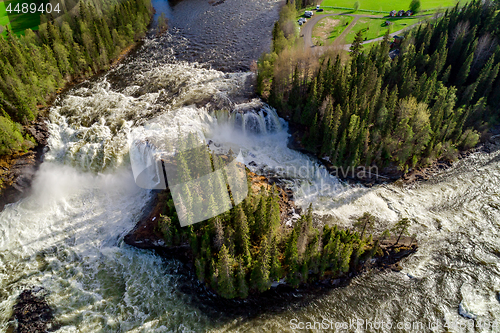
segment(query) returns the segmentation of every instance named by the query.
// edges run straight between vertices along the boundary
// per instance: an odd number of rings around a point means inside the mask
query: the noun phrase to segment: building
[[[398,16],[400,17],[404,16],[405,12],[404,10],[400,10],[397,15]]]
[[[395,17],[397,14],[398,13],[394,10],[392,10],[389,14],[390,17]]]
[[[392,60],[393,59],[400,55],[400,50],[398,49],[393,49],[395,50],[391,50],[389,53],[389,56]]]
[[[408,16],[412,16],[413,15],[413,11],[409,10],[407,11],[406,11],[405,15]]]

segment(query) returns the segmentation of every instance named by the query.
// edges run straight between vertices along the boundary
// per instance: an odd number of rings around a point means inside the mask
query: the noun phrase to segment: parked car
[[[318,10],[317,8],[317,12],[322,12],[325,10],[323,8],[319,8]]]
[[[311,11],[305,11],[304,15],[305,17],[309,17],[309,18],[313,16],[313,12]]]
[[[316,8],[316,10],[319,10],[320,9],[320,5],[317,5]]]

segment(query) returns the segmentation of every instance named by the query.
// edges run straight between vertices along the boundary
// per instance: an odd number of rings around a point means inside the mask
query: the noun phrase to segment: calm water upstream
[[[0,331],[6,331],[16,298],[23,289],[32,286],[43,286],[63,332],[292,332],[291,321],[340,323],[358,319],[370,321],[373,325],[336,330],[342,332],[361,332],[446,331],[443,327],[446,321],[467,325],[475,322],[459,315],[459,310],[477,316],[477,322],[490,323],[500,319],[500,151],[473,154],[433,179],[410,188],[385,185],[370,188],[347,186],[330,176],[310,158],[287,148],[287,124],[271,109],[248,93],[253,74],[247,72],[250,63],[269,47],[269,37],[279,4],[273,1],[229,0],[215,7],[202,0],[184,0],[171,8],[165,3],[155,2],[155,7],[167,6],[172,32],[159,38],[152,37],[124,64],[107,74],[76,87],[58,99],[50,114],[50,147],[36,179],[31,196],[7,207],[0,213]],[[201,293],[199,284],[184,274],[178,261],[164,260],[151,252],[133,248],[123,243],[122,238],[138,221],[152,194],[134,185],[130,164],[129,146],[133,139],[176,131],[179,126],[183,130],[198,130],[222,145],[221,149],[240,149],[252,170],[271,172],[279,166],[311,166],[316,171],[306,176],[290,173],[282,175],[297,194],[297,203],[303,207],[312,201],[319,214],[348,226],[350,217],[366,211],[392,222],[402,217],[415,218],[418,222],[410,231],[418,235],[420,250],[402,263],[403,271],[386,273],[371,272],[355,279],[348,287],[327,291],[321,295],[294,294],[295,302],[284,302],[250,315],[211,308],[211,296]],[[211,111],[223,108],[245,112],[228,120],[216,119]],[[332,185],[337,191],[332,195],[313,195],[312,188],[319,183]],[[496,332],[500,329],[462,327],[455,332]],[[397,322],[423,323],[418,330],[398,328]],[[376,321],[393,324],[377,330]]]

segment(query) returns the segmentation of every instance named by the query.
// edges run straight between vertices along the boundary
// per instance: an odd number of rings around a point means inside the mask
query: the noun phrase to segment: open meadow
[[[402,18],[360,18],[352,28],[347,34],[345,38],[345,43],[349,44],[353,42],[355,36],[358,31],[362,31],[364,40],[369,40],[384,36],[388,30],[392,33],[409,27],[416,24],[423,20],[418,18],[412,18],[404,17]],[[389,25],[385,24],[390,21]]]
[[[396,0],[392,1],[386,0],[358,0],[359,4],[359,9],[365,10],[369,10],[389,12],[392,10],[408,10],[411,2],[411,0]],[[456,6],[457,2],[456,0],[421,0],[421,10],[427,10],[443,8]],[[331,7],[354,8],[354,4],[357,0],[325,0],[321,2],[321,6]]]
[[[0,1],[0,35],[6,34],[5,33],[5,27],[9,25],[10,21],[6,11],[5,3],[2,1]]]

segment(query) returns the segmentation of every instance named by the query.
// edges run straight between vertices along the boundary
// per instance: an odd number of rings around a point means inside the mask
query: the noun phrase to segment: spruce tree
[[[218,270],[217,283],[217,291],[222,297],[230,299],[236,297],[236,289],[234,285],[233,278],[233,259],[231,255],[225,245],[223,245],[218,255],[217,272]]]
[[[251,261],[250,248],[250,234],[246,216],[242,208],[242,204],[236,206],[235,223],[235,240],[236,254],[241,256],[243,263],[245,267],[249,265]]]
[[[238,262],[237,270],[236,274],[237,286],[238,289],[237,294],[239,298],[245,299],[248,295],[249,290],[248,285],[246,278],[246,268],[245,270],[246,265],[243,259],[239,259]]]
[[[261,239],[259,251],[253,263],[251,278],[252,283],[252,287],[256,289],[260,292],[262,292],[270,288],[270,245],[268,239],[265,234]]]
[[[271,255],[270,264],[270,278],[271,280],[275,280],[277,281],[281,279],[283,275],[283,271],[279,257],[280,253],[278,249],[278,241],[276,237],[271,243],[271,247],[270,251]]]
[[[280,234],[279,230],[281,226],[280,210],[279,201],[280,201],[279,197],[279,193],[277,189],[274,183],[267,199],[267,203],[266,205],[268,210],[267,215],[268,219],[267,228],[269,235],[268,237],[271,239],[275,237],[275,236],[279,238]]]
[[[254,233],[257,240],[260,240],[263,235],[267,234],[268,230],[268,217],[267,212],[268,214],[267,203],[267,195],[262,187],[259,202],[256,209],[255,216],[255,222]]]

